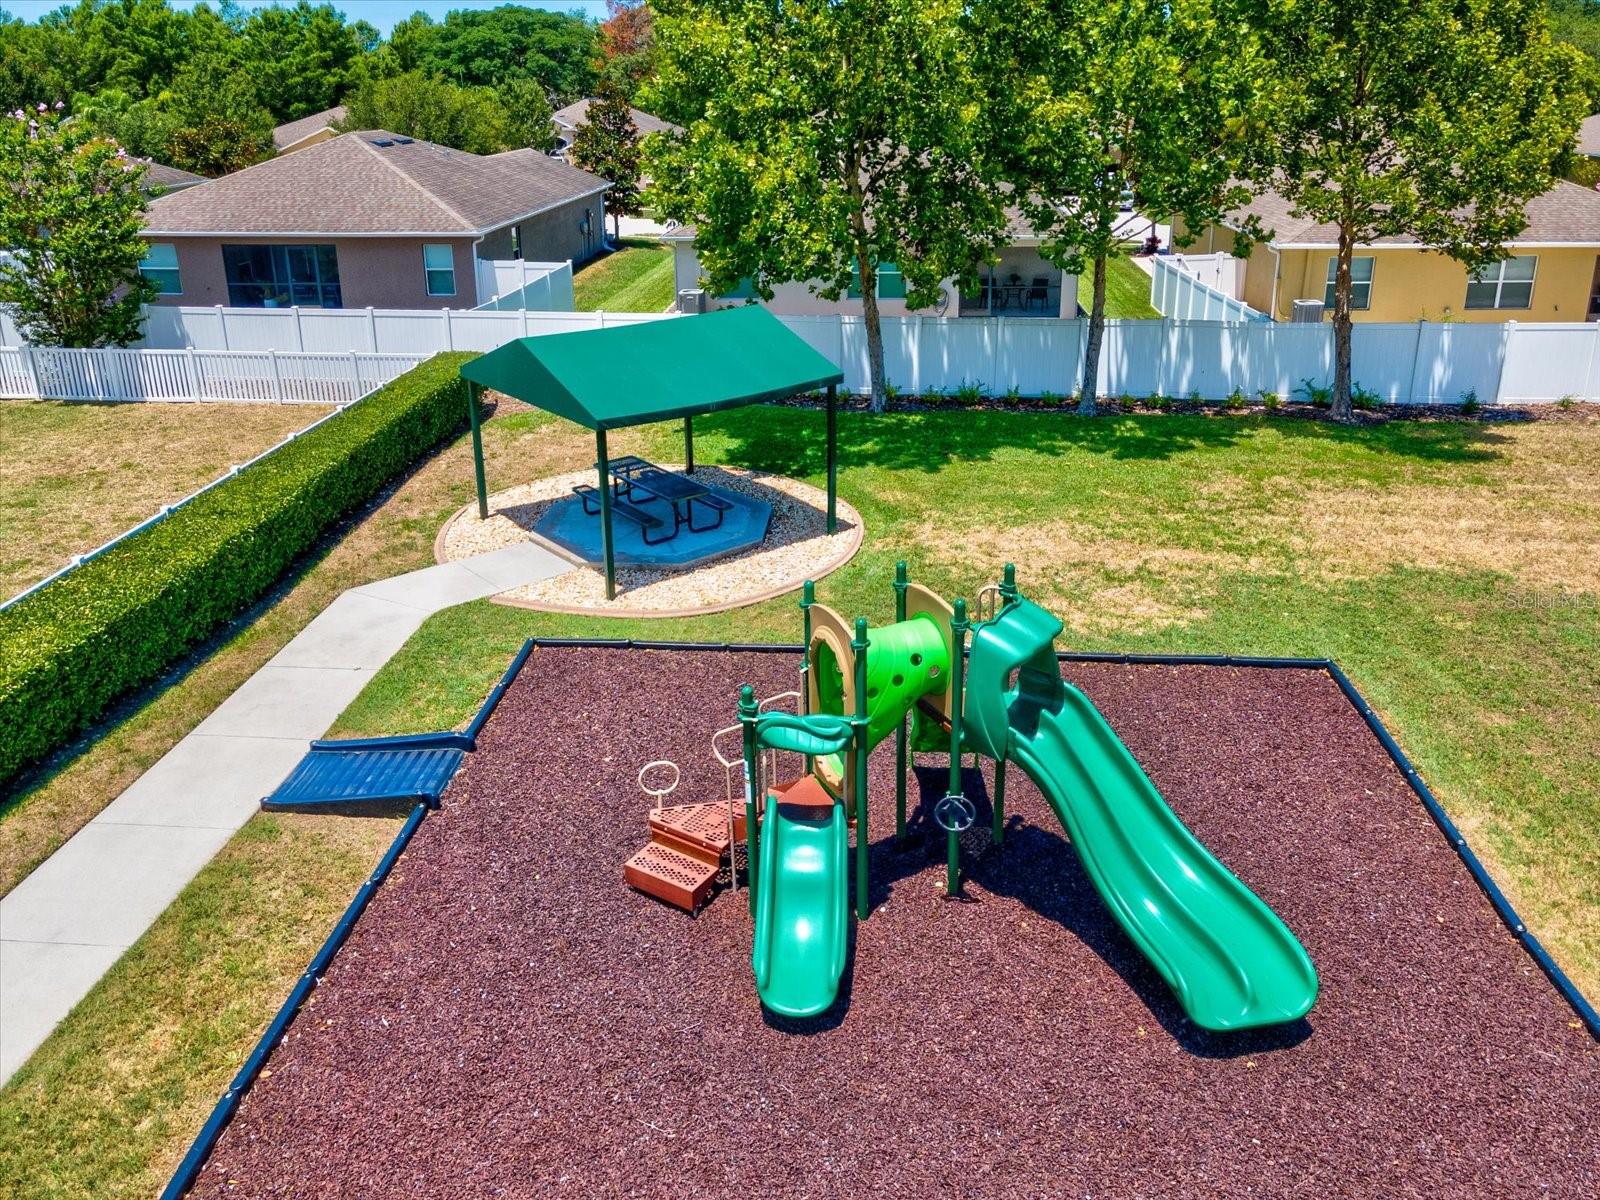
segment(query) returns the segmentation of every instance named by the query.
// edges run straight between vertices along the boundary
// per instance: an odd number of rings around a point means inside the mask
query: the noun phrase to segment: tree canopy
[[[665,215],[697,224],[697,251],[711,289],[726,294],[743,284],[769,298],[775,284],[804,281],[827,299],[859,294],[863,305],[874,406],[881,407],[887,394],[878,295],[904,300],[912,308],[937,306],[947,299],[941,284],[949,276],[968,276],[999,241],[1005,224],[1003,193],[985,166],[984,106],[973,65],[977,56],[957,0],[862,0],[851,4],[793,0],[778,9],[763,0],[660,0],[654,25],[661,71],[657,87],[676,113],[696,113],[682,136],[649,139],[647,168],[655,204]]]
[[[141,305],[155,293],[138,269],[149,248],[142,237],[144,197],[140,187],[143,168],[112,141],[98,136],[80,122],[63,122],[58,111],[42,104],[0,115],[0,189],[9,199],[0,208],[0,243],[12,251],[0,268],[0,303],[31,343],[77,347],[125,345],[141,336]]]
[[[1526,202],[1550,188],[1554,171],[1569,151],[1587,104],[1578,84],[1582,64],[1575,49],[1554,42],[1545,25],[1543,0],[1262,0],[1255,16],[1269,50],[1270,122],[1262,130],[1255,176],[1305,214],[1338,227],[1335,285],[1335,418],[1349,420],[1351,407],[1351,264],[1355,247],[1409,235],[1474,269],[1507,257],[1505,245],[1524,229]]]

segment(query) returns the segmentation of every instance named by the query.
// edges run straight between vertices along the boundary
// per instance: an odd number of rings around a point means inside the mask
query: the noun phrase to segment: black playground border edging
[[[1331,659],[1307,658],[1057,651],[1057,661],[1134,665],[1215,666],[1325,671],[1356,710],[1514,936],[1596,1040],[1600,1042],[1600,1015],[1527,927],[1392,735],[1341,668]],[[426,803],[417,804],[370,877],[360,886],[351,902],[296,983],[196,1137],[158,1200],[180,1200],[191,1188],[242,1099],[348,937],[376,891],[383,884],[429,810]],[[528,638],[468,726],[474,739],[536,648],[583,648],[750,653],[803,653],[800,643],[726,643],[593,638]]]

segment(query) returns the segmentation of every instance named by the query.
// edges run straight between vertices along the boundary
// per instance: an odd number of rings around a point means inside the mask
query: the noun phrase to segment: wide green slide
[[[1094,886],[1131,939],[1169,984],[1191,1019],[1206,1029],[1227,1031],[1297,1020],[1310,1010],[1319,989],[1315,969],[1299,942],[1272,910],[1211,854],[1180,821],[1092,703],[1062,679],[1053,644],[1062,624],[1041,607],[1019,598],[974,628],[967,691],[967,737],[987,754],[1016,761],[1052,805]]]
[[[820,1014],[834,1002],[844,967],[848,940],[848,830],[843,805],[832,800],[815,780],[808,777],[786,794],[819,802],[813,805],[768,797],[761,823],[752,964],[760,1000],[769,1011],[799,1019]]]

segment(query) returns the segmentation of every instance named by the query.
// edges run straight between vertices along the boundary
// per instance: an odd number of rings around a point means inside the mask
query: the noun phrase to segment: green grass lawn
[[[619,244],[619,249],[589,262],[574,274],[575,307],[578,311],[663,312],[674,302],[673,254],[670,247],[662,243],[643,239],[624,239]]]
[[[1600,485],[1600,420],[1497,425],[1439,422],[1350,429],[1288,418],[939,412],[877,416],[841,416],[841,492],[867,522],[861,554],[819,584],[819,598],[847,614],[889,619],[893,561],[906,557],[915,578],[948,595],[971,594],[1013,559],[1024,592],[1062,616],[1072,648],[1330,656],[1341,662],[1393,730],[1535,930],[1591,996],[1600,995]],[[14,1196],[146,1196],[173,1165],[303,962],[395,830],[392,822],[256,818],[0,1093],[0,1177]],[[419,731],[464,721],[526,635],[543,634],[796,640],[800,628],[793,596],[706,618],[654,622],[545,615],[479,601],[431,618],[338,721],[339,734]],[[381,549],[385,565],[420,558],[443,517],[469,495],[470,469],[459,442],[422,470],[328,556]],[[820,480],[823,468],[820,413],[759,407],[698,420],[696,456]],[[484,427],[492,488],[578,466],[592,457],[592,441],[578,429],[525,409],[498,416]],[[615,450],[675,459],[680,431],[666,426],[626,432]],[[191,698],[202,717],[211,693]]]
[[[1151,305],[1151,277],[1135,263],[1124,256],[1108,259],[1107,266],[1105,315],[1109,318],[1159,318],[1161,314]],[[1086,313],[1092,308],[1093,294],[1092,273],[1088,268],[1078,280],[1078,299],[1081,309]]]
[[[0,600],[8,597],[63,567],[73,555],[87,552],[264,450],[328,413],[325,406],[162,403],[104,404],[8,401],[0,404]]]

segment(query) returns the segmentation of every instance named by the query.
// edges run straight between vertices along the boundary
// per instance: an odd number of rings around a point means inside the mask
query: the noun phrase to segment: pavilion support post
[[[599,482],[602,553],[606,600],[612,600],[616,596],[612,504],[606,429],[596,429],[596,453]]]
[[[482,442],[478,390],[478,385],[468,380],[467,387],[467,396],[474,463],[478,511],[479,519],[487,519],[488,515],[486,487],[486,478]]]
[[[686,474],[694,474],[695,467],[692,416],[685,416],[684,421],[684,434]]]
[[[827,503],[826,530],[830,535],[837,530],[837,384],[830,384],[827,391],[826,406]]]

